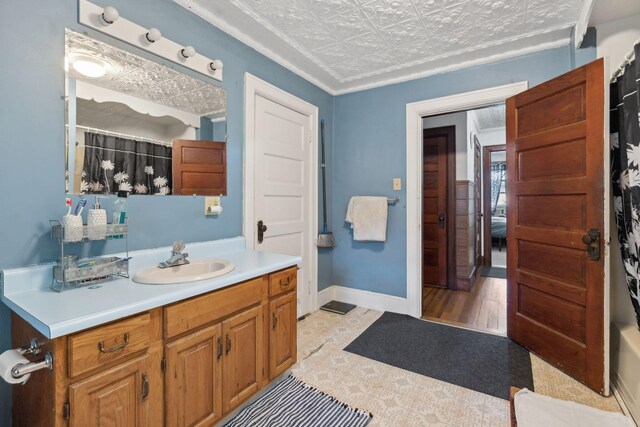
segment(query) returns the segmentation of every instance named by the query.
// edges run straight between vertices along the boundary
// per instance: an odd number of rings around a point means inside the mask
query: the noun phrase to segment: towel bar
[[[400,201],[400,200],[399,196],[395,196],[394,198],[387,198],[387,203],[390,205],[394,205]]]

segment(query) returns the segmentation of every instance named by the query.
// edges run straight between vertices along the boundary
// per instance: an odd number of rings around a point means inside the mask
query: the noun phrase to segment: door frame
[[[318,138],[319,108],[245,71],[245,112],[243,168],[243,233],[247,250],[253,250],[256,232],[254,226],[256,221],[254,200],[255,194],[255,146],[256,142],[254,137],[255,125],[255,99],[258,95],[308,117],[310,133],[310,143],[309,158],[310,164],[309,173],[306,178],[310,185],[310,194],[306,195],[309,199],[306,208],[311,214],[308,228],[305,232],[309,233],[309,243],[308,252],[310,256],[308,260],[304,260],[308,269],[309,293],[308,307],[302,311],[315,312],[318,308],[317,298],[318,288],[318,255],[315,243],[315,235],[318,229]]]
[[[523,81],[515,83],[416,102],[406,104],[406,189],[407,199],[406,238],[407,244],[406,251],[407,287],[406,312],[413,317],[421,318],[422,313],[422,268],[422,250],[421,246],[422,238],[421,222],[422,216],[422,117],[478,108],[504,101],[508,98],[528,89],[528,81]]]
[[[434,136],[447,135],[446,159],[447,169],[446,173],[447,177],[446,188],[446,211],[445,215],[447,227],[446,228],[447,241],[445,246],[447,264],[445,269],[446,273],[446,287],[441,289],[456,289],[457,282],[456,267],[456,250],[455,246],[456,236],[456,132],[456,126],[447,125],[423,129],[423,143],[425,136]],[[421,255],[420,259],[421,281],[424,261]],[[423,195],[421,186],[421,198],[420,205],[423,206]],[[421,233],[421,243],[420,247],[422,248],[423,235]],[[421,177],[423,172],[423,166],[422,165],[420,171]],[[420,297],[422,302],[422,286]]]
[[[505,151],[506,154],[506,144],[498,144],[500,145],[485,146],[483,147],[482,156],[483,169],[482,174],[482,183],[483,229],[483,266],[492,266],[492,257],[491,216],[487,214],[491,211],[490,204],[491,201],[487,194],[490,196],[491,189],[490,186],[490,176],[491,156],[492,152]]]

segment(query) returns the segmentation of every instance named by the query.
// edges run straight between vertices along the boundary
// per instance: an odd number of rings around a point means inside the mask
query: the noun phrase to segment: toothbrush
[[[81,215],[83,209],[87,202],[86,199],[83,199],[79,201],[77,207],[76,205],[75,214],[77,216]]]
[[[67,216],[70,216],[72,207],[72,199],[70,198],[66,198],[66,205],[68,208]]]

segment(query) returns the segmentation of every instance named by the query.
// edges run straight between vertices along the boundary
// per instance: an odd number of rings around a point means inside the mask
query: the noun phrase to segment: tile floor
[[[374,415],[370,426],[416,427],[421,426],[507,426],[509,421],[509,405],[508,401],[397,368],[347,352],[342,350],[383,313],[358,307],[345,316],[321,311],[316,312],[298,323],[298,363],[293,368],[293,373],[296,377],[354,407],[369,411]],[[621,411],[614,397],[606,398],[598,395],[536,357],[532,355],[532,366],[536,391],[555,397],[578,402],[611,411]]]

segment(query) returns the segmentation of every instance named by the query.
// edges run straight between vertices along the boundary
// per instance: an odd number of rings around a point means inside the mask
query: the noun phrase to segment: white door
[[[314,213],[310,211],[312,193],[309,180],[311,164],[311,122],[310,117],[257,95],[255,101],[255,155],[254,168],[255,186],[254,215],[255,221],[254,250],[277,253],[303,257],[302,267],[298,271],[298,317],[311,312],[309,250],[312,237],[309,232],[311,218]],[[267,227],[260,243],[256,225],[260,220]]]

